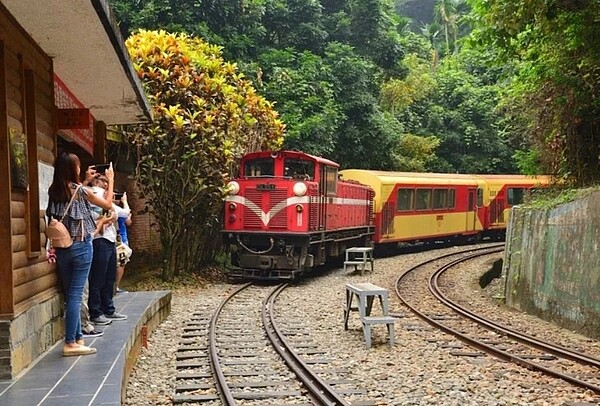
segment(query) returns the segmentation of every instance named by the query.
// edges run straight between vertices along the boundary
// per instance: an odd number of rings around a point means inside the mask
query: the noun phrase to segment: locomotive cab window
[[[524,188],[508,188],[507,191],[507,203],[512,206],[513,205],[517,205],[523,203],[526,191],[526,189]]]
[[[338,170],[334,167],[326,166],[325,171],[326,195],[330,196],[331,195],[336,195],[337,193]]]
[[[414,210],[414,200],[415,190],[413,189],[399,188],[397,194],[397,211],[410,211]]]
[[[274,160],[271,158],[257,158],[246,162],[244,168],[244,173],[246,177],[274,177]]]
[[[419,210],[430,210],[432,205],[431,202],[432,189],[417,189],[416,194],[416,209]]]
[[[294,179],[307,180],[313,180],[315,172],[315,166],[314,162],[310,161],[296,159],[286,158],[284,161],[284,177],[289,177]]]
[[[477,206],[479,207],[483,207],[483,189],[479,188],[477,190]]]

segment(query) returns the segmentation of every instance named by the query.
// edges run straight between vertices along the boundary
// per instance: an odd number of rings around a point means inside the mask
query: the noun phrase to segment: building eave
[[[107,125],[129,124],[147,122],[152,118],[151,109],[140,82],[133,68],[115,19],[106,0],[0,0],[13,16],[38,45],[53,59],[54,71],[83,104],[87,107],[97,120],[104,121]]]

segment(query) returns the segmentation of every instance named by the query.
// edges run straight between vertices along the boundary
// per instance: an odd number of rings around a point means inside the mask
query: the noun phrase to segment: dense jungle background
[[[600,0],[214,0],[110,0],[136,69],[154,107],[155,123],[121,130],[136,157],[137,175],[154,212],[165,219],[157,219],[167,246],[177,238],[198,241],[198,246],[174,248],[166,254],[175,273],[200,249],[206,253],[198,261],[214,259],[219,204],[226,178],[234,174],[236,160],[245,152],[263,148],[295,149],[329,158],[347,168],[464,173],[546,173],[575,186],[597,184],[599,177]],[[182,196],[180,204],[163,201],[175,191]],[[201,224],[194,237],[184,224]]]

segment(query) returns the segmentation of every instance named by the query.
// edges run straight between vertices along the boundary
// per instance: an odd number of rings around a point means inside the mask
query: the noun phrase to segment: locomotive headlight
[[[237,207],[235,203],[231,202],[230,204],[229,202],[229,209],[230,211],[234,211],[236,208]]]
[[[299,182],[293,185],[293,193],[297,196],[303,196],[306,194],[307,190],[306,184]]]
[[[303,211],[303,206],[299,204],[297,205],[296,206],[296,210],[299,214],[300,213]]]
[[[240,185],[235,181],[230,181],[227,186],[227,188],[229,192],[230,195],[235,195],[239,192],[240,188]]]

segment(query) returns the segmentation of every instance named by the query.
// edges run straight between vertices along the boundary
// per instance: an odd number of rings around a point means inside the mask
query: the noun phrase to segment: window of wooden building
[[[35,85],[35,78],[34,71],[26,67],[21,58],[21,73],[23,97],[22,101],[23,115],[23,128],[25,131],[27,147],[28,185],[25,201],[26,214],[25,212],[27,244],[27,252],[28,256],[36,256],[40,254],[41,250],[41,235],[40,220],[39,197],[39,183],[38,166],[37,147],[38,143],[37,136],[36,108]]]

